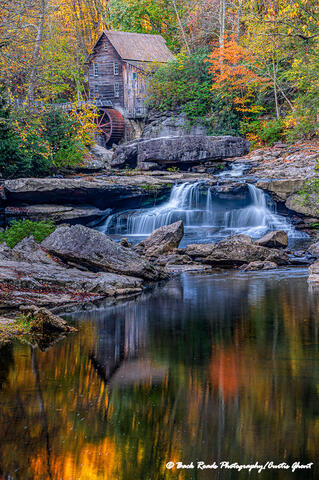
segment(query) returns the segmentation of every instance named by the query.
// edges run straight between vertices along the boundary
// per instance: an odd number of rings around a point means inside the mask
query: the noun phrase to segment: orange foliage
[[[260,76],[256,71],[259,67],[258,62],[251,52],[240,45],[234,40],[225,38],[224,45],[214,48],[206,60],[209,62],[209,71],[212,75],[213,81],[212,90],[226,90],[234,95],[233,103],[236,110],[250,112],[258,111],[259,107],[252,105],[254,95],[253,93],[256,88],[266,88],[269,84],[269,80]]]

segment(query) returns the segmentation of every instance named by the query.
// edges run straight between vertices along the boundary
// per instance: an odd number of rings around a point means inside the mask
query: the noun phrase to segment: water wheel
[[[125,128],[125,124],[124,119],[120,112],[114,109],[108,108],[99,108],[99,115],[96,121],[97,126],[101,135],[104,137],[106,145],[111,145],[114,143],[118,143],[123,137]]]

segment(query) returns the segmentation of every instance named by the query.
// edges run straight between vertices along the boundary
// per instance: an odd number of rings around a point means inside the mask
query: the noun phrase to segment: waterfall
[[[198,241],[203,238],[218,239],[231,234],[244,233],[256,238],[260,237],[270,230],[285,230],[292,237],[302,237],[301,233],[296,231],[287,218],[277,214],[273,205],[264,192],[251,184],[247,184],[248,190],[245,200],[223,200],[218,193],[214,193],[208,184],[203,181],[194,183],[188,182],[174,186],[168,201],[159,206],[135,211],[120,212],[109,217],[100,229],[105,233],[109,233],[142,236],[147,235],[160,226],[167,225],[179,220],[183,220],[186,233],[190,233],[193,238]]]
[[[300,232],[297,232],[288,220],[284,217],[277,214],[273,206],[267,204],[267,196],[262,190],[257,188],[252,184],[248,184],[248,188],[251,200],[252,200],[251,204],[242,209],[232,210],[226,213],[226,226],[235,231],[242,233],[246,233],[251,236],[257,238],[269,231],[274,230],[284,230],[292,237],[301,236]]]

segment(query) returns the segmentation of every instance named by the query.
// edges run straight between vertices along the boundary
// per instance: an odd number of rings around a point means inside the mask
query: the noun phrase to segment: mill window
[[[118,82],[117,81],[114,85],[114,96],[117,98],[119,98],[120,94],[120,87]]]
[[[104,50],[107,51],[108,49],[108,45],[107,41],[104,41]]]
[[[95,61],[94,66],[94,76],[98,76],[99,73],[98,69],[98,65]]]
[[[119,75],[119,66],[118,62],[114,62],[114,75]]]

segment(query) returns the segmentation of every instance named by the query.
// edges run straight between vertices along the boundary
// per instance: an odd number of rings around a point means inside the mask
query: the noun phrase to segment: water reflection
[[[245,472],[180,471],[164,469],[167,460],[187,462],[201,460],[208,462],[227,460],[248,463],[259,461],[316,463],[319,444],[319,392],[318,341],[319,295],[308,291],[304,270],[285,272],[186,276],[174,279],[137,299],[93,312],[76,315],[80,333],[64,340],[45,352],[26,344],[17,344],[0,350],[0,473],[3,479],[24,480],[129,480],[261,478],[265,479],[318,478],[318,470],[293,473],[289,471],[266,471],[256,477]]]

